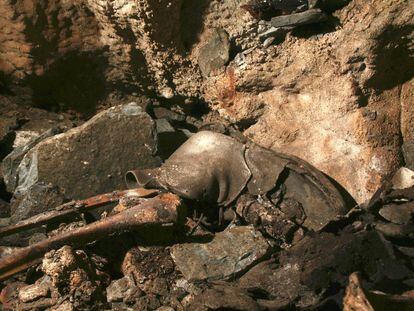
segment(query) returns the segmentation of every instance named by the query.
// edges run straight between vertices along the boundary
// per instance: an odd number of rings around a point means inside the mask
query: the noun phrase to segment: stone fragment
[[[19,293],[18,296],[20,301],[25,303],[30,302],[31,302],[40,298],[43,298],[48,297],[49,293],[50,295],[51,286],[52,286],[50,278],[46,276],[39,281],[34,284],[23,287],[19,289]]]
[[[16,136],[13,143],[13,149],[15,149],[21,147],[22,147],[28,144],[39,136],[39,133],[35,131],[19,130],[17,130],[16,132],[15,130]]]
[[[394,175],[391,180],[393,188],[396,189],[402,189],[409,188],[413,186],[414,186],[414,171],[411,170],[405,167],[401,167]]]
[[[414,202],[409,202],[411,203],[401,204],[390,204],[386,205],[380,209],[379,213],[382,217],[391,222],[397,224],[408,224],[412,222],[412,216],[414,212]]]
[[[49,308],[56,304],[56,300],[52,298],[41,298],[34,301],[25,303],[22,302],[17,305],[19,306],[15,309],[18,310],[23,311],[42,310],[50,310],[47,308]]]
[[[137,293],[137,288],[133,281],[131,277],[127,276],[120,279],[112,281],[106,290],[107,297],[107,301],[110,302],[120,302],[124,300],[126,298],[128,298]]]
[[[208,77],[217,70],[224,66],[229,60],[230,44],[229,36],[225,30],[221,29],[214,29],[211,37],[207,43],[202,47],[200,49],[198,60],[198,64],[203,75],[203,76]]]
[[[406,247],[401,246],[397,247],[398,250],[405,255],[409,257],[410,257],[414,258],[414,248],[412,247]]]
[[[83,251],[79,250],[75,251],[69,246],[64,246],[58,250],[49,252],[44,256],[41,267],[42,271],[50,278],[52,286],[59,289],[60,295],[68,295],[72,297],[72,303],[82,306],[98,305],[98,303],[104,300],[104,289],[107,285],[109,276],[99,270],[93,261]]]
[[[270,38],[273,38],[272,43],[277,39],[279,39],[286,35],[291,29],[292,31],[292,27],[279,27],[277,28],[275,27],[271,27],[259,34],[259,37],[263,43],[263,46],[265,46],[265,42]]]
[[[266,38],[263,43],[263,47],[267,48],[268,47],[275,41],[275,37],[271,37],[273,36]]]
[[[319,0],[308,0],[308,5],[310,10],[311,9],[315,8],[318,4]]]
[[[155,118],[160,119],[165,119],[169,121],[170,122],[175,122],[173,121],[180,122],[184,122],[186,118],[187,117],[183,114],[180,114],[172,111],[169,109],[162,107],[154,107],[153,110],[155,117]]]
[[[60,304],[51,308],[50,310],[53,311],[75,311],[75,309],[72,304],[68,301],[65,301]]]
[[[291,248],[280,252],[277,264],[270,262],[265,262],[258,264],[241,277],[238,285],[245,288],[258,288],[267,292],[269,300],[282,301],[286,304],[293,304],[300,309],[318,305],[328,292],[333,296],[338,290],[338,284],[345,287],[349,274],[357,270],[371,277],[370,281],[375,283],[390,279],[401,280],[410,275],[403,263],[396,260],[391,247],[376,231],[349,232],[345,231],[337,235],[329,233],[323,233],[312,235],[308,235]]]
[[[28,151],[35,146],[40,142],[45,139],[61,132],[58,128],[52,128],[31,139],[25,144],[16,148],[8,155],[4,159],[1,164],[5,183],[8,191],[13,193],[18,183],[18,168],[22,160]]]
[[[202,293],[194,298],[194,301],[188,308],[189,311],[197,311],[220,310],[228,310],[251,311],[258,311],[262,309],[258,304],[249,294],[246,290],[233,286],[225,284],[220,284],[206,290]]]
[[[11,222],[14,223],[45,212],[54,209],[65,202],[65,197],[58,188],[54,186],[41,183],[36,183],[30,187],[23,197],[12,202],[11,207]]]
[[[23,194],[34,184],[38,182],[50,183],[61,188],[69,198],[77,199],[124,188],[123,173],[133,168],[153,166],[159,164],[159,160],[155,155],[157,148],[157,142],[154,122],[147,113],[143,112],[141,107],[136,102],[125,105],[113,107],[98,114],[82,125],[67,132],[42,141],[29,151],[24,157],[17,170],[18,182],[16,193]]]
[[[296,263],[286,265],[277,269],[275,262],[263,262],[258,264],[251,269],[244,275],[240,279],[238,283],[240,287],[248,289],[257,287],[265,291],[269,294],[269,301],[275,300],[284,305],[288,305],[292,303],[300,297],[306,298],[309,301],[315,302],[319,299],[318,295],[305,286],[301,285],[300,278],[301,276],[300,265]]]
[[[410,170],[414,170],[414,141],[407,141],[409,142],[404,142],[402,148],[403,153],[405,162],[405,164]]]
[[[187,280],[212,280],[229,279],[251,266],[266,255],[271,248],[262,235],[251,226],[245,226],[243,227],[234,227],[223,232],[217,233],[214,239],[210,242],[205,244],[192,243],[174,245],[171,249],[171,255],[178,268]]]
[[[272,18],[270,22],[272,26],[277,28],[282,27],[293,26],[297,26],[321,22],[326,20],[327,18],[326,14],[321,11],[322,10],[316,9],[312,9],[303,12],[287,15],[278,16]]]
[[[162,118],[164,119],[158,119],[155,121],[156,123],[157,132],[158,134],[163,133],[175,133],[175,130],[172,126],[168,121],[169,120]]]
[[[161,247],[153,247],[149,248],[133,248],[127,252],[121,266],[121,270],[124,276],[132,276],[137,285],[138,288],[147,294],[152,294],[160,296],[164,296],[167,295],[169,290],[175,282],[177,275],[173,261],[168,250]]]
[[[401,225],[392,223],[378,222],[375,225],[376,230],[377,230],[389,238],[403,239],[408,238],[413,239],[414,237],[414,226],[413,224]]]
[[[8,310],[17,310],[17,308],[16,304],[18,304],[18,295],[19,289],[27,285],[28,284],[26,284],[22,282],[13,282],[4,286],[1,291],[0,296],[0,301],[2,309],[3,310],[7,311]]]
[[[147,295],[139,298],[137,300],[133,308],[133,310],[155,310],[161,306],[161,304],[158,297],[155,295]]]

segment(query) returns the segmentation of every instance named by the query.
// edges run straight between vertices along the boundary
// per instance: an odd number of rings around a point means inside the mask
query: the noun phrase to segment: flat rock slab
[[[321,10],[317,9],[311,9],[306,11],[298,13],[287,15],[278,16],[271,19],[270,24],[274,27],[279,28],[277,27],[297,26],[315,23],[326,21],[327,17]]]
[[[414,213],[414,202],[408,202],[410,203],[402,204],[392,204],[386,205],[380,209],[379,213],[382,217],[391,222],[395,224],[408,224],[413,222],[412,217]]]
[[[229,36],[225,30],[221,29],[214,29],[211,37],[207,43],[202,47],[201,47],[198,59],[198,63],[203,76],[210,76],[214,71],[219,69],[225,65],[229,60],[230,47],[230,43]]]
[[[105,192],[116,190],[124,187],[123,176],[126,171],[140,167],[150,167],[159,164],[159,159],[155,155],[157,148],[157,142],[155,124],[149,115],[136,103],[113,107],[101,112],[85,123],[64,133],[43,140],[26,153],[17,170],[18,182],[15,193],[23,194],[34,184],[40,182],[49,183],[62,189],[68,198],[79,199]]]
[[[394,189],[402,189],[409,188],[414,186],[414,171],[406,167],[401,167],[394,175],[392,178],[391,182]]]
[[[268,253],[270,246],[260,232],[256,231],[252,226],[244,226],[242,227],[235,227],[217,234],[211,242],[204,244],[195,243],[181,244],[174,245],[171,249],[171,255],[175,263],[186,279],[191,281],[229,279],[250,266],[255,263]]]

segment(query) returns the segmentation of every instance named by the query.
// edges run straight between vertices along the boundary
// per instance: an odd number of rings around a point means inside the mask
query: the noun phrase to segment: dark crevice
[[[208,6],[211,0],[200,0],[196,1],[192,0],[184,0],[182,5],[181,12],[181,22],[180,29],[182,42],[184,47],[186,51],[190,51],[195,43],[197,43],[199,34],[203,28],[203,17]]]
[[[412,42],[414,35],[414,25],[409,25],[407,26],[399,27],[391,26],[386,29],[381,35],[376,38],[378,43],[374,52],[375,58],[373,64],[375,68],[375,73],[365,86],[382,91],[391,89],[408,81],[414,76],[414,49]]]
[[[307,39],[336,31],[338,26],[340,26],[340,22],[338,18],[333,16],[328,16],[326,21],[318,23],[307,25],[299,26],[295,28],[292,32],[292,35],[301,38],[307,38]]]
[[[180,109],[184,115],[193,117],[199,119],[206,114],[211,111],[211,110],[207,103],[199,98],[195,97],[175,96],[171,99],[167,99],[162,97],[157,98],[157,99],[162,107],[170,108],[175,106],[180,108]]]
[[[51,38],[46,38],[44,34],[44,30],[47,29],[49,23],[48,20],[48,16],[45,9],[49,6],[49,1],[45,0],[45,1],[36,6],[36,14],[35,12],[37,18],[33,19],[27,17],[25,20],[26,29],[25,30],[25,34],[28,41],[33,43],[33,49],[31,50],[31,54],[36,62],[43,65],[46,64],[47,60],[52,56],[57,47],[58,39],[58,35]],[[57,23],[57,12],[52,12],[51,17],[51,21]]]
[[[33,101],[34,105],[40,108],[48,110],[57,111],[71,109],[78,111],[86,115],[94,114],[96,106],[106,93],[106,84],[104,71],[108,63],[102,52],[84,53],[71,52],[56,60],[43,75],[39,76],[31,75],[26,80],[27,85],[31,87],[33,91]]]
[[[12,193],[7,192],[6,187],[6,186],[3,179],[1,177],[0,182],[0,200],[3,200],[9,203],[12,198]],[[1,215],[3,213],[1,212],[0,212]]]
[[[253,118],[246,118],[236,123],[238,130],[242,131],[242,132],[246,130],[250,127],[257,123],[257,118],[255,117],[251,117]]]
[[[0,94],[9,95],[14,95],[14,94],[10,87],[12,83],[11,77],[0,71]]]
[[[331,13],[344,7],[350,3],[352,1],[350,0],[319,0],[318,3],[318,7],[322,9],[322,10],[326,12]]]

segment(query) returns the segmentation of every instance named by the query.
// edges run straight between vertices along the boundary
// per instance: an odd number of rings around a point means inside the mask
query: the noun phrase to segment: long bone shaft
[[[151,225],[173,224],[177,222],[179,215],[180,200],[178,196],[170,193],[166,193],[146,201],[138,205],[134,206],[119,213],[83,227],[60,234],[19,250],[9,256],[0,259],[0,281],[22,271],[39,262],[40,258],[47,252],[65,245],[80,246],[107,236],[111,234],[134,230]]]
[[[31,217],[12,225],[0,228],[0,238],[26,230],[41,226],[47,224],[73,219],[83,213],[117,201],[122,197],[130,195],[142,197],[146,197],[157,194],[157,190],[139,188],[122,191],[116,191],[91,197],[87,199],[83,200],[72,201],[59,206],[54,210]]]

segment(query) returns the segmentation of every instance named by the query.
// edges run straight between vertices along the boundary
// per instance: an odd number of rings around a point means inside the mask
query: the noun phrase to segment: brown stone
[[[25,303],[33,301],[38,299],[47,297],[50,293],[51,287],[52,286],[51,281],[49,277],[44,277],[46,278],[42,279],[34,284],[23,287],[19,289],[19,299],[20,301]]]

